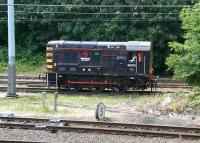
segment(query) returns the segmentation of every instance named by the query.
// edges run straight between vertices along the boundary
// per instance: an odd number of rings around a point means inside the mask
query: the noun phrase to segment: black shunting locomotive
[[[141,41],[117,42],[106,42],[84,41],[68,41],[61,40],[57,41],[52,41],[48,42],[46,49],[46,58],[47,66],[46,64],[47,72],[46,74],[47,78],[47,86],[55,86],[60,89],[73,90],[81,90],[86,88],[90,90],[96,90],[113,89],[119,91],[126,91],[129,89],[139,89],[143,90],[153,86],[153,78],[152,57],[152,53],[151,42]]]

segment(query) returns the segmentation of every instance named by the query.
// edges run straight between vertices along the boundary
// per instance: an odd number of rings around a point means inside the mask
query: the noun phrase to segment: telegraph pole
[[[9,0],[7,1],[8,7],[7,5],[8,9],[8,58],[9,56],[8,65],[8,90],[7,97],[16,97],[16,71],[15,54],[15,31],[14,14],[14,0]]]

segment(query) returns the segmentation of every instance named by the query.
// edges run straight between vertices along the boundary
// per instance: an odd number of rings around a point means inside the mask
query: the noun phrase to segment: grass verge
[[[80,114],[81,111],[74,111],[74,109],[70,109],[66,107],[59,107],[57,112],[56,113],[53,111],[54,95],[52,94],[47,94],[45,101],[45,105],[44,107],[42,103],[43,101],[42,96],[43,95],[40,94],[33,96],[25,96],[18,98],[13,99],[11,98],[2,98],[0,101],[0,112],[9,112],[29,114],[33,114],[50,115],[54,115],[73,114]],[[91,107],[95,107],[95,106],[98,102],[102,102],[107,105],[115,105],[126,102],[130,100],[132,100],[138,97],[137,95],[129,95],[123,96],[117,95],[103,94],[88,95],[88,93],[84,93],[86,94],[73,95],[69,95],[65,96],[64,95],[60,95],[58,99],[58,104],[69,105],[74,105]]]
[[[157,96],[142,96],[134,94],[121,94],[123,95],[117,94],[113,95],[112,93],[100,94],[84,93],[80,93],[64,95],[59,95],[58,104],[67,105],[72,105],[80,108],[73,109],[66,106],[59,106],[57,112],[53,112],[54,94],[47,94],[44,107],[42,103],[43,99],[41,94],[33,96],[27,96],[14,99],[6,98],[2,98],[0,101],[0,112],[10,112],[26,114],[53,115],[61,116],[64,115],[86,114],[88,112],[82,112],[83,109],[80,107],[94,107],[99,102],[103,102],[107,107],[121,110],[125,111],[129,111],[133,109],[136,111],[140,111],[142,112],[147,111],[151,111],[151,113],[158,112],[161,114],[176,113],[199,114],[200,106],[200,96],[199,91],[194,90],[188,94],[179,93],[169,94],[165,94]]]

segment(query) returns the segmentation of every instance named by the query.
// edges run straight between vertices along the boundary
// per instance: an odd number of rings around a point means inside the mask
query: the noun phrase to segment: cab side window
[[[129,63],[135,63],[136,62],[136,58],[138,57],[136,57],[134,52],[128,52],[128,57]]]

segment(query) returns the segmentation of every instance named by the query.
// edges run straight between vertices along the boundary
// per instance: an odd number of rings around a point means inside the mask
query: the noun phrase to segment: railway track
[[[46,85],[45,80],[42,79],[38,80],[40,79],[36,76],[18,76],[16,81],[17,87],[17,92],[31,92],[35,93],[40,92],[47,92],[51,93],[53,92],[57,92],[57,89],[55,88],[47,88]],[[157,88],[162,89],[181,89],[188,90],[192,88],[192,86],[188,85],[185,84],[178,80],[175,81],[170,79],[171,78],[161,78],[158,80],[158,84]],[[7,76],[3,75],[5,76],[0,75],[0,83],[1,83],[0,87],[0,91],[7,91],[7,86],[8,82],[7,80]],[[143,92],[135,90],[130,90],[133,91],[136,93],[151,94],[174,93],[176,91],[166,91],[164,90],[154,91],[150,93],[150,91],[146,90]],[[64,93],[64,89],[59,92]],[[182,91],[187,93],[189,91]]]
[[[46,86],[46,82],[42,80],[17,80],[16,83],[18,85],[27,85],[31,87],[31,86],[35,86],[42,87]],[[182,83],[162,83],[158,82],[158,89],[159,87],[162,88],[191,88],[192,86]],[[3,84],[8,84],[8,81],[4,79],[2,79],[4,80],[0,79],[0,83]]]
[[[22,75],[24,76],[17,76],[16,79],[19,79],[17,80],[22,79],[25,80],[23,79],[30,80],[38,80],[39,78],[39,76],[26,76]],[[8,76],[6,75],[0,75],[0,79],[8,79]]]
[[[19,85],[25,85],[29,87],[38,87],[38,88],[42,87],[46,87],[46,83],[42,81],[16,81],[16,84]],[[158,83],[157,88],[184,88],[191,89],[192,87],[192,86],[181,84],[172,84],[166,83],[168,84]],[[1,81],[0,79],[0,83],[4,85],[6,85],[9,83],[6,81]]]
[[[155,125],[147,124],[129,124],[117,123],[97,122],[83,121],[61,120],[55,120],[38,118],[34,118],[6,117],[0,117],[0,119],[4,121],[5,122],[0,123],[0,128],[22,129],[31,130],[43,130],[50,131],[54,133],[58,131],[72,132],[97,133],[106,134],[125,135],[146,136],[162,137],[181,138],[200,139],[200,128],[194,127],[172,126]],[[58,124],[59,122],[59,125],[55,125],[53,124]]]
[[[161,83],[183,83],[183,81],[179,80],[173,80],[172,78],[168,77],[161,77],[157,80]],[[39,78],[39,76],[29,76],[23,75],[19,75],[15,78],[18,80],[38,80]],[[8,79],[8,76],[6,75],[1,75],[0,73],[0,79]],[[44,75],[45,76],[40,76],[42,80],[42,77],[46,76]]]
[[[36,93],[46,92],[49,93],[56,93],[54,92],[63,93],[71,93],[71,92],[63,90],[59,90],[59,92],[57,88],[53,88],[41,87],[17,87],[16,90],[18,92]],[[167,91],[161,92],[163,91],[141,91],[135,90],[131,90],[125,93],[129,93],[133,92],[139,94],[144,94],[153,95],[167,93],[176,93],[173,91]],[[0,91],[5,92],[8,90],[7,87],[3,86],[0,86]],[[95,91],[95,93],[105,93],[110,92],[112,91],[106,90],[104,91]],[[89,91],[85,90],[87,91],[82,91],[84,94],[84,92],[87,93],[92,91]],[[189,93],[185,91],[184,91],[183,93]]]
[[[19,80],[39,80],[37,79],[43,80],[44,78],[43,77],[45,76],[17,76],[16,79]],[[183,81],[179,80],[174,80],[171,78],[162,78],[162,77],[158,79],[158,82],[163,83],[177,83],[184,84]],[[0,79],[6,79],[4,80],[8,79],[8,76],[4,75],[0,75]]]
[[[43,87],[45,88],[41,87],[35,87],[37,88],[28,87],[17,87],[16,90],[18,92],[26,92],[37,93],[46,92],[51,93],[59,91],[56,89],[58,88],[47,89],[49,88]],[[7,91],[8,90],[7,87],[3,86],[1,86],[0,89],[0,91]]]

